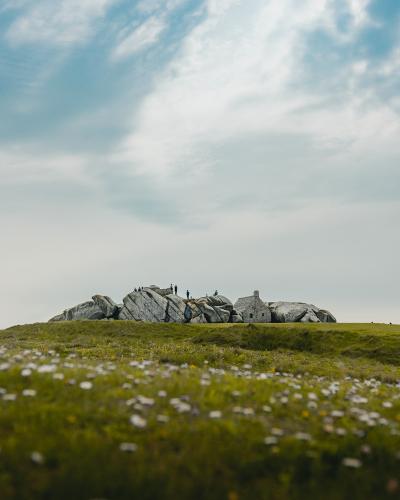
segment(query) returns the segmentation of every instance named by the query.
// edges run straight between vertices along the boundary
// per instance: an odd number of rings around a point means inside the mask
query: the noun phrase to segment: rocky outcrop
[[[172,295],[174,290],[169,287],[169,288],[162,289],[158,286],[154,285],[151,286],[147,288],[149,288],[157,293],[162,296],[165,297],[168,295]]]
[[[202,310],[201,309],[194,300],[189,300],[191,301],[187,301],[187,304],[190,309],[191,313],[188,313],[192,315],[190,322],[195,324],[198,323],[207,323],[207,320]]]
[[[266,303],[261,300],[257,291],[253,296],[238,299],[234,307],[229,299],[221,295],[209,296],[187,300],[171,293],[171,288],[162,289],[157,286],[153,286],[132,292],[125,297],[122,305],[116,304],[110,297],[101,295],[94,295],[92,300],[66,310],[61,314],[54,317],[49,321],[89,320],[124,320],[171,323],[215,323],[272,322],[280,323],[299,322],[307,323],[330,322],[336,322],[334,316],[328,311],[320,309],[311,304],[296,302],[280,302]]]
[[[93,301],[89,301],[66,310],[61,314],[54,317],[49,321],[53,322],[60,321],[83,320],[98,320],[105,319],[106,317],[101,308]]]
[[[325,310],[318,310],[316,313],[317,316],[321,322],[328,323],[336,323],[337,321],[336,319],[329,311]]]
[[[226,323],[230,321],[231,315],[233,311],[233,305],[231,301],[225,297],[221,295],[210,296],[202,297],[194,301],[194,303],[204,317],[208,323]]]
[[[127,295],[123,300],[124,305],[119,314],[119,319],[124,320],[149,321],[152,322],[164,322],[166,317],[166,313],[168,302],[166,298],[149,288],[144,288],[143,291],[137,292],[133,292]]]
[[[110,319],[116,319],[119,314],[119,307],[110,297],[106,296],[98,295],[94,295],[92,298],[94,303],[103,313],[105,318]]]
[[[306,323],[333,322],[337,321],[329,311],[322,310],[311,304],[296,302],[276,302],[268,304],[272,314],[272,321],[277,323],[301,322]]]

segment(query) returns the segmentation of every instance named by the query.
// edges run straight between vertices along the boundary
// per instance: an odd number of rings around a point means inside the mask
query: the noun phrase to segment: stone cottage
[[[243,316],[243,321],[247,323],[271,323],[271,312],[267,304],[261,300],[259,295],[259,291],[254,291],[254,295],[247,297],[239,298],[234,305],[234,309]]]

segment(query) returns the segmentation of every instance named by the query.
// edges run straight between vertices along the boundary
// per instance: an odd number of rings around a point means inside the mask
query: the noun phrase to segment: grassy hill
[[[395,325],[303,324],[273,325],[183,325],[117,322],[73,322],[17,326],[0,332],[0,499],[188,499],[340,499],[400,498],[400,327]]]

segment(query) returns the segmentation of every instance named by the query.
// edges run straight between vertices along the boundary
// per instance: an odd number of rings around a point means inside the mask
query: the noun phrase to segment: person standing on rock
[[[173,288],[173,284],[171,282],[170,289],[171,294],[173,294],[174,290]]]
[[[187,299],[189,300],[190,294],[189,290],[187,290],[186,295],[187,295]]]
[[[178,289],[177,285],[176,284],[174,288],[175,292],[175,295],[177,295]]]

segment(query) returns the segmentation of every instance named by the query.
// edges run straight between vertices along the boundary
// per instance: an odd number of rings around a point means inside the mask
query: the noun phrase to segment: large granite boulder
[[[153,286],[148,287],[160,295],[164,297],[168,296],[166,295],[171,295],[173,294],[173,290],[170,287],[163,289],[156,285],[151,285]]]
[[[234,310],[233,310],[231,314],[229,322],[232,323],[242,323],[244,322],[243,318],[241,314]]]
[[[130,320],[156,322],[164,322],[183,323],[190,322],[193,317],[193,312],[191,308],[184,299],[176,295],[170,294],[165,296],[161,295],[158,291],[153,288],[145,288],[139,292],[132,292],[123,299],[124,304],[117,317],[121,320]]]
[[[167,299],[163,297],[153,290],[149,288],[145,288],[139,292],[133,292],[127,295],[123,300],[123,307],[120,312],[118,319],[123,320],[130,320],[156,322],[164,322],[166,317],[166,312],[168,304]]]
[[[118,317],[119,311],[119,307],[110,297],[106,296],[98,295],[94,295],[92,298],[94,302],[104,314],[105,318],[109,319],[113,318],[114,319]]]
[[[317,316],[321,322],[328,323],[336,323],[337,321],[336,319],[329,311],[325,310],[318,310],[316,313]]]
[[[202,297],[194,301],[194,303],[201,312],[208,323],[225,323],[229,322],[233,309],[233,305],[231,301],[225,297],[221,295],[210,296]]]
[[[194,324],[201,323],[207,323],[207,320],[203,312],[194,300],[190,300],[188,301],[187,302],[187,306],[190,308],[191,312],[191,318],[190,322]]]
[[[61,321],[84,320],[101,320],[106,318],[105,314],[99,306],[93,301],[89,301],[66,310],[61,314],[54,317],[49,320],[51,322]]]
[[[191,308],[187,305],[186,301],[177,295],[170,294],[166,296],[167,302],[167,306],[165,318],[165,322],[182,323],[186,322],[190,322],[193,316]]]
[[[222,295],[215,295],[211,296],[203,297],[197,300],[200,301],[204,301],[209,305],[212,307],[221,307],[226,310],[231,311],[233,310],[233,305],[231,301],[229,299]]]
[[[336,320],[328,311],[322,310],[312,304],[309,304],[297,302],[275,302],[273,303],[269,303],[272,315],[272,321],[276,323],[303,322],[303,323],[336,322]]]

